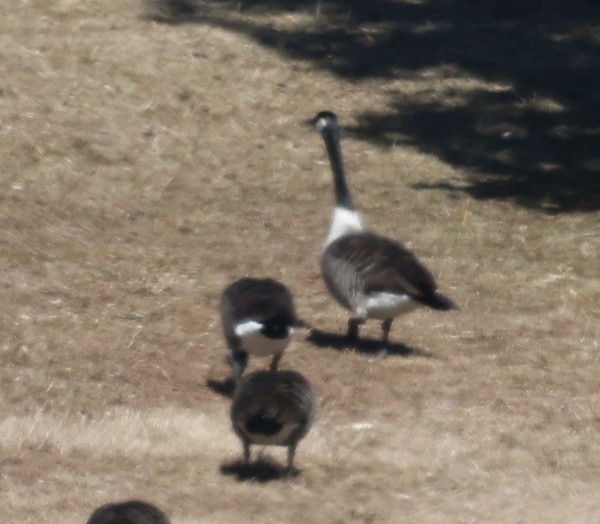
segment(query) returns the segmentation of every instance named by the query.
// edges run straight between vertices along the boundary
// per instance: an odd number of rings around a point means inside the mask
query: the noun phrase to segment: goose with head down
[[[270,370],[276,370],[285,349],[288,345],[297,326],[302,324],[296,316],[292,295],[288,288],[280,282],[269,278],[256,278],[244,277],[226,287],[222,294],[220,305],[223,332],[228,345],[228,358],[235,382],[239,381],[246,367],[249,355],[262,356],[272,356]]]
[[[269,445],[284,446],[288,448],[287,473],[292,473],[295,453],[298,443],[309,431],[314,416],[315,406],[314,396],[310,384],[304,376],[295,371],[257,371],[243,378],[236,389],[230,411],[234,431],[242,441],[244,453],[244,464],[250,463],[250,445]]]

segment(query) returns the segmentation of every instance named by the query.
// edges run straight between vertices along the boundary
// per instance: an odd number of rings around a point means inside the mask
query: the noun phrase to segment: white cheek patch
[[[328,120],[324,118],[320,118],[316,121],[315,125],[316,129],[320,132],[327,127],[328,124]]]
[[[287,346],[294,331],[293,328],[289,328],[287,337],[279,339],[275,339],[267,337],[260,332],[264,324],[254,321],[246,321],[235,325],[234,332],[241,340],[241,348],[245,351],[252,355],[259,356],[268,356],[283,351]]]
[[[264,324],[254,321],[250,320],[237,324],[234,329],[235,334],[239,337],[242,338],[248,335],[250,335],[260,331]]]
[[[394,317],[410,312],[419,307],[420,304],[408,296],[384,292],[370,294],[366,302],[367,317],[384,320],[396,318]]]
[[[341,237],[347,234],[364,230],[360,216],[356,211],[348,209],[344,207],[336,207],[334,210],[333,216],[329,232],[326,242],[326,246]]]

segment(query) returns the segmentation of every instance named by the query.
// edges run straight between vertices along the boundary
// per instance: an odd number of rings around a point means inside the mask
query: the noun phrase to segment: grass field
[[[470,522],[587,523],[600,521],[600,155],[599,9],[583,2],[550,2],[547,10],[529,1],[518,11],[460,1],[291,2],[217,3],[66,0],[5,0],[0,5],[0,517],[2,523],[83,523],[96,505],[138,497],[158,504],[176,524],[249,522],[326,523]],[[299,314],[323,333],[343,334],[348,316],[326,294],[317,262],[332,210],[331,179],[321,139],[304,121],[323,108],[336,111],[345,130],[343,146],[355,200],[370,228],[403,241],[433,270],[441,289],[460,304],[461,312],[445,314],[422,310],[395,321],[391,336],[397,352],[379,359],[368,342],[351,351],[298,334],[281,364],[303,372],[314,386],[318,409],[313,429],[297,449],[297,478],[248,481],[231,474],[243,451],[229,424],[229,400],[206,385],[227,377],[217,306],[222,287],[242,275],[269,275],[282,280],[294,291]],[[265,466],[285,464],[284,450],[264,449]],[[376,322],[363,330],[367,339],[380,335]],[[257,358],[250,368],[267,365]]]

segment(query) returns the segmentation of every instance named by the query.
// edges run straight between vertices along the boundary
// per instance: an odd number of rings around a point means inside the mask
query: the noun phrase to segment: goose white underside
[[[396,317],[410,312],[418,308],[421,305],[406,295],[401,295],[385,292],[378,292],[368,296],[366,300],[366,305],[367,318],[379,319],[383,320],[392,319]]]
[[[299,425],[298,423],[290,423],[284,425],[278,434],[271,435],[266,435],[258,433],[254,433],[246,432],[249,438],[253,444],[264,445],[287,445],[291,434],[298,429]]]
[[[327,246],[339,238],[348,234],[364,230],[360,216],[356,211],[344,207],[338,206],[334,210],[329,232],[325,245]]]
[[[283,351],[288,345],[294,332],[294,328],[288,327],[288,337],[278,339],[270,338],[260,332],[264,324],[250,320],[241,323],[235,326],[234,331],[236,335],[240,338],[242,350],[254,356],[269,356]]]

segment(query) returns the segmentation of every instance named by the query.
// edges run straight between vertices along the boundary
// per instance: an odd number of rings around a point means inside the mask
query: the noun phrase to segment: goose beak
[[[311,117],[313,118],[306,119],[302,121],[302,124],[307,126],[314,127],[316,126],[318,119],[318,117]]]

